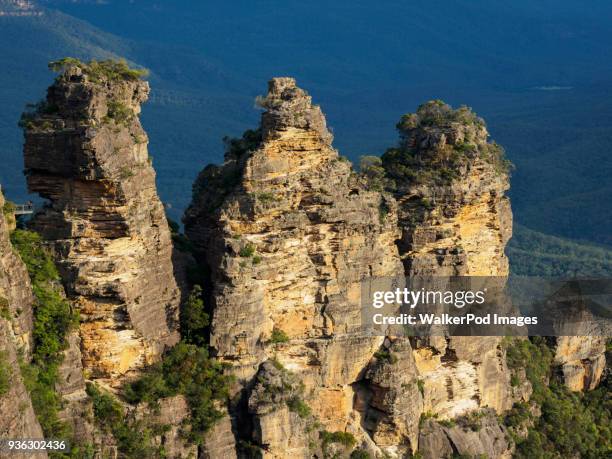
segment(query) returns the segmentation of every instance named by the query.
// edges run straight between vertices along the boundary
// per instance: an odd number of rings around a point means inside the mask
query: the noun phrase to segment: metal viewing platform
[[[34,213],[34,208],[33,204],[29,203],[27,204],[19,205],[15,205],[15,210],[14,212],[15,216],[25,215],[29,215]]]

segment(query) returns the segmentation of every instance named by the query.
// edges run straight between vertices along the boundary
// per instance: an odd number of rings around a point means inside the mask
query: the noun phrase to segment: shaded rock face
[[[26,359],[31,351],[32,321],[32,308],[33,298],[27,270],[20,258],[14,253],[9,238],[9,227],[4,215],[0,211],[0,404],[0,438],[43,438],[43,434],[32,407],[30,397],[22,380],[18,358],[20,350]],[[4,205],[4,199],[0,191],[0,210]],[[42,453],[31,457],[48,457]]]
[[[4,216],[1,211],[5,205],[5,200],[0,190],[0,311],[5,311],[4,315],[10,318],[9,325],[16,340],[17,348],[21,350],[27,358],[30,354],[32,349],[32,307],[34,299],[27,268],[13,249],[9,237],[9,233],[12,228],[14,221],[8,221],[14,216]]]
[[[384,452],[392,457],[404,457],[417,449],[420,417],[423,410],[423,399],[424,387],[417,368],[412,348],[408,340],[403,338],[396,338],[393,342],[386,340],[381,352],[369,366],[363,381],[357,383],[355,406],[361,417],[362,424],[375,444]]]
[[[425,421],[420,432],[419,451],[424,459],[450,458],[459,456],[464,457],[483,457],[508,459],[512,457],[513,450],[508,440],[509,435],[505,427],[499,423],[493,410],[485,410],[475,413],[470,417],[461,418],[451,425],[443,425],[434,420]]]
[[[230,143],[223,166],[209,166],[200,175],[194,186],[194,199],[184,218],[186,232],[199,251],[200,262],[208,268],[211,291],[209,301],[213,312],[210,342],[219,359],[231,362],[238,376],[247,380],[253,377],[261,363],[274,355],[286,369],[299,375],[304,384],[308,403],[326,428],[333,431],[344,430],[352,423],[360,430],[357,418],[353,419],[353,383],[362,378],[366,365],[382,342],[382,337],[360,336],[360,280],[370,276],[396,276],[402,271],[395,242],[398,236],[394,200],[366,189],[331,145],[331,137],[319,106],[312,105],[310,97],[289,78],[275,78],[270,83],[260,130],[247,132],[241,140]],[[273,432],[273,425],[285,426],[291,413],[283,409],[264,415],[253,411],[258,431],[254,441],[266,441],[271,455],[282,452],[281,440],[287,433]]]
[[[29,439],[35,438],[39,439],[44,438],[40,425],[35,415],[30,398],[21,376],[17,350],[15,344],[15,339],[8,321],[0,317],[0,372],[6,378],[6,392],[0,392],[0,429],[0,439],[16,439],[20,438]],[[45,452],[28,457],[39,458],[48,457]]]
[[[29,191],[38,193],[50,203],[33,218],[33,227],[53,246],[68,296],[81,313],[80,333],[83,365],[94,379],[106,379],[113,384],[121,381],[120,377],[157,359],[165,348],[178,340],[177,315],[179,297],[171,260],[171,241],[163,207],[156,193],[155,176],[147,152],[147,137],[139,121],[140,104],[146,100],[149,91],[148,84],[138,80],[90,74],[78,66],[71,65],[63,72],[49,89],[46,99],[35,112],[25,116],[25,165]]]

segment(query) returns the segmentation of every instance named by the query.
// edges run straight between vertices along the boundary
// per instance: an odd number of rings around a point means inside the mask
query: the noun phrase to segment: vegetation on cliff
[[[538,418],[528,403],[517,403],[505,417],[505,423],[509,428],[517,445],[516,458],[537,458],[542,459],[572,457],[577,454],[584,458],[607,457],[612,450],[612,401],[609,396],[612,385],[612,379],[609,375],[596,390],[584,393],[575,393],[556,380],[553,362],[553,354],[545,339],[540,337],[534,337],[529,339],[509,341],[507,349],[508,366],[512,369],[524,368],[528,379],[534,388],[530,403],[538,406],[542,413]],[[516,432],[527,427],[527,437],[522,437]]]
[[[169,397],[181,394],[186,398],[190,408],[189,429],[185,429],[185,435],[189,440],[199,444],[203,439],[202,435],[210,429],[217,421],[223,417],[223,413],[219,408],[226,402],[229,395],[229,384],[233,378],[223,373],[225,367],[210,357],[206,348],[182,342],[169,351],[162,362],[149,368],[139,379],[127,385],[124,390],[124,396],[128,402],[135,404],[145,402],[153,406],[162,398]]]
[[[95,418],[102,431],[112,435],[117,443],[117,448],[123,457],[134,459],[165,458],[163,447],[154,445],[153,438],[165,430],[167,426],[156,424],[151,424],[128,415],[124,407],[114,396],[91,383],[87,383],[86,391],[92,401]]]
[[[146,69],[137,69],[131,68],[125,59],[114,60],[110,59],[100,61],[96,60],[92,60],[88,62],[84,62],[76,58],[71,57],[67,57],[56,61],[53,61],[48,64],[49,69],[55,72],[63,72],[72,67],[80,69],[84,74],[88,76],[90,81],[97,83],[106,80],[111,82],[130,81],[137,81],[146,77],[150,72]]]
[[[55,389],[58,378],[58,368],[63,359],[63,351],[67,346],[67,334],[78,322],[78,315],[73,311],[64,296],[59,282],[60,278],[51,256],[37,233],[18,229],[11,234],[11,242],[27,267],[36,301],[33,306],[33,358],[30,364],[22,363],[22,372],[25,384],[30,394],[35,413],[47,438],[71,438],[72,434],[70,427],[58,417],[62,406],[61,399]],[[79,454],[79,448],[75,446],[72,450],[73,454]]]
[[[0,397],[6,394],[10,387],[10,377],[11,371],[8,363],[6,351],[0,351]]]
[[[415,113],[403,115],[396,127],[400,135],[400,142],[398,146],[387,150],[382,157],[382,164],[388,176],[396,186],[427,183],[431,184],[444,185],[460,177],[468,165],[478,158],[492,164],[498,173],[507,173],[512,165],[506,160],[503,148],[495,143],[488,143],[485,122],[468,108],[464,106],[454,109],[440,100],[434,100],[420,105]]]

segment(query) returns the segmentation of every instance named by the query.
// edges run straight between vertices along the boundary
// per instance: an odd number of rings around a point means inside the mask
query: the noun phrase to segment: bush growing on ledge
[[[300,418],[307,418],[311,413],[311,409],[302,399],[296,396],[287,401],[286,403],[290,411],[297,413]]]
[[[94,416],[99,426],[107,433],[112,434],[117,442],[117,449],[125,458],[162,458],[166,457],[162,447],[153,446],[152,437],[161,433],[165,430],[166,426],[156,424],[149,426],[126,415],[125,409],[112,395],[103,391],[93,384],[89,382],[86,387],[86,391],[92,401]]]
[[[240,257],[248,258],[253,256],[256,250],[254,245],[250,243],[240,249],[239,254]]]
[[[57,61],[53,61],[48,64],[50,70],[56,72],[63,72],[72,67],[78,67],[83,73],[87,75],[92,82],[100,82],[103,78],[113,82],[126,81],[137,81],[146,77],[150,72],[146,69],[134,69],[130,67],[125,59],[114,60],[110,59],[100,61],[92,60],[87,63],[75,58],[67,57]]]
[[[279,343],[285,343],[289,341],[289,337],[288,336],[283,330],[276,328],[274,328],[270,339],[270,343],[274,344]]]
[[[362,156],[360,160],[360,173],[365,180],[369,190],[374,191],[382,191],[388,187],[388,181],[385,170],[382,165],[382,161],[380,157],[374,156]]]
[[[133,110],[128,107],[121,102],[116,100],[112,100],[108,102],[107,110],[107,114],[104,118],[104,121],[107,122],[114,121],[117,125],[127,126],[130,121],[134,118],[134,114]]]
[[[180,394],[185,396],[189,406],[191,415],[189,420],[190,430],[184,433],[188,439],[198,444],[202,443],[203,435],[224,415],[217,407],[228,400],[229,392],[229,386],[234,378],[224,374],[225,366],[212,359],[205,348],[182,342],[173,347],[164,357],[162,362],[149,368],[147,372],[139,379],[127,385],[124,389],[124,395],[127,401],[131,403],[145,402],[155,405],[160,398],[174,396]]]
[[[323,451],[324,449],[324,452],[329,444],[334,443],[338,443],[348,448],[352,448],[356,444],[356,440],[354,436],[350,433],[341,431],[331,432],[323,430],[319,432],[320,437]]]
[[[199,284],[194,286],[185,303],[181,308],[180,315],[181,335],[184,341],[188,343],[203,346],[206,344],[206,329],[210,323],[209,316],[205,311],[205,307],[202,295],[202,289]]]

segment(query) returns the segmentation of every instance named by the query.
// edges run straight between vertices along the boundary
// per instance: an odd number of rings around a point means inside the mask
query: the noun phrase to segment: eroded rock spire
[[[156,193],[155,176],[147,150],[148,138],[139,121],[140,106],[147,98],[150,86],[141,80],[139,71],[130,69],[122,62],[92,62],[86,65],[72,58],[53,64],[60,74],[48,91],[46,99],[22,118],[25,134],[25,165],[29,191],[39,193],[49,203],[33,218],[33,227],[53,246],[69,298],[80,313],[80,330],[84,369],[94,378],[106,379],[114,384],[124,375],[158,359],[165,348],[178,341],[177,320],[179,296],[171,260],[171,240],[163,206]]]

